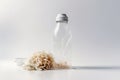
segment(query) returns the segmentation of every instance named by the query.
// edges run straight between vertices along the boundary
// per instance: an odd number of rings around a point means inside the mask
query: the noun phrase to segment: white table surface
[[[19,67],[12,61],[0,61],[0,80],[120,80],[120,69],[78,69],[74,70],[76,69],[66,70],[57,70],[41,71],[28,71],[24,70],[20,67]]]

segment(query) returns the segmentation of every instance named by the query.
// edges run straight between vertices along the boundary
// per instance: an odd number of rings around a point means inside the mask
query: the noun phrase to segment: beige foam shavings
[[[68,66],[67,62],[61,62],[59,63],[54,63],[53,67],[54,65],[53,69],[69,69],[71,67],[69,66]]]
[[[37,52],[32,55],[32,58],[31,56],[27,63],[26,65],[25,63],[24,69],[31,71],[34,70],[46,70],[59,69],[66,69],[71,68],[66,64],[68,63],[64,62],[56,63],[53,56],[51,56],[53,55],[49,53],[44,51],[39,51],[41,52]]]

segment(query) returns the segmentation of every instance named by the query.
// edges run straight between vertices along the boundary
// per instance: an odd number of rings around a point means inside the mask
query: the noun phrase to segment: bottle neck
[[[67,27],[68,23],[69,22],[65,21],[63,22],[56,22],[56,26],[62,28],[67,28],[68,26]]]
[[[68,20],[62,20],[60,21],[56,21],[56,23],[68,23]]]

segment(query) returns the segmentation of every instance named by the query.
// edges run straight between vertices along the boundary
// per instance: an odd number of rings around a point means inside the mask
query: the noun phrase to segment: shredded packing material
[[[52,54],[45,51],[39,51],[41,52],[37,52],[32,55],[28,60],[24,67],[25,70],[33,71],[34,70],[49,70],[62,69],[69,69],[70,68],[67,63],[68,62],[62,62],[56,63],[56,60],[55,62],[54,58]]]

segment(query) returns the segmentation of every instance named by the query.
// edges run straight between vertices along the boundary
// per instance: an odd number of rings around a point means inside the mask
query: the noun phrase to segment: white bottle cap
[[[68,22],[68,18],[66,14],[57,14],[56,21],[57,22],[64,22],[64,21]]]

